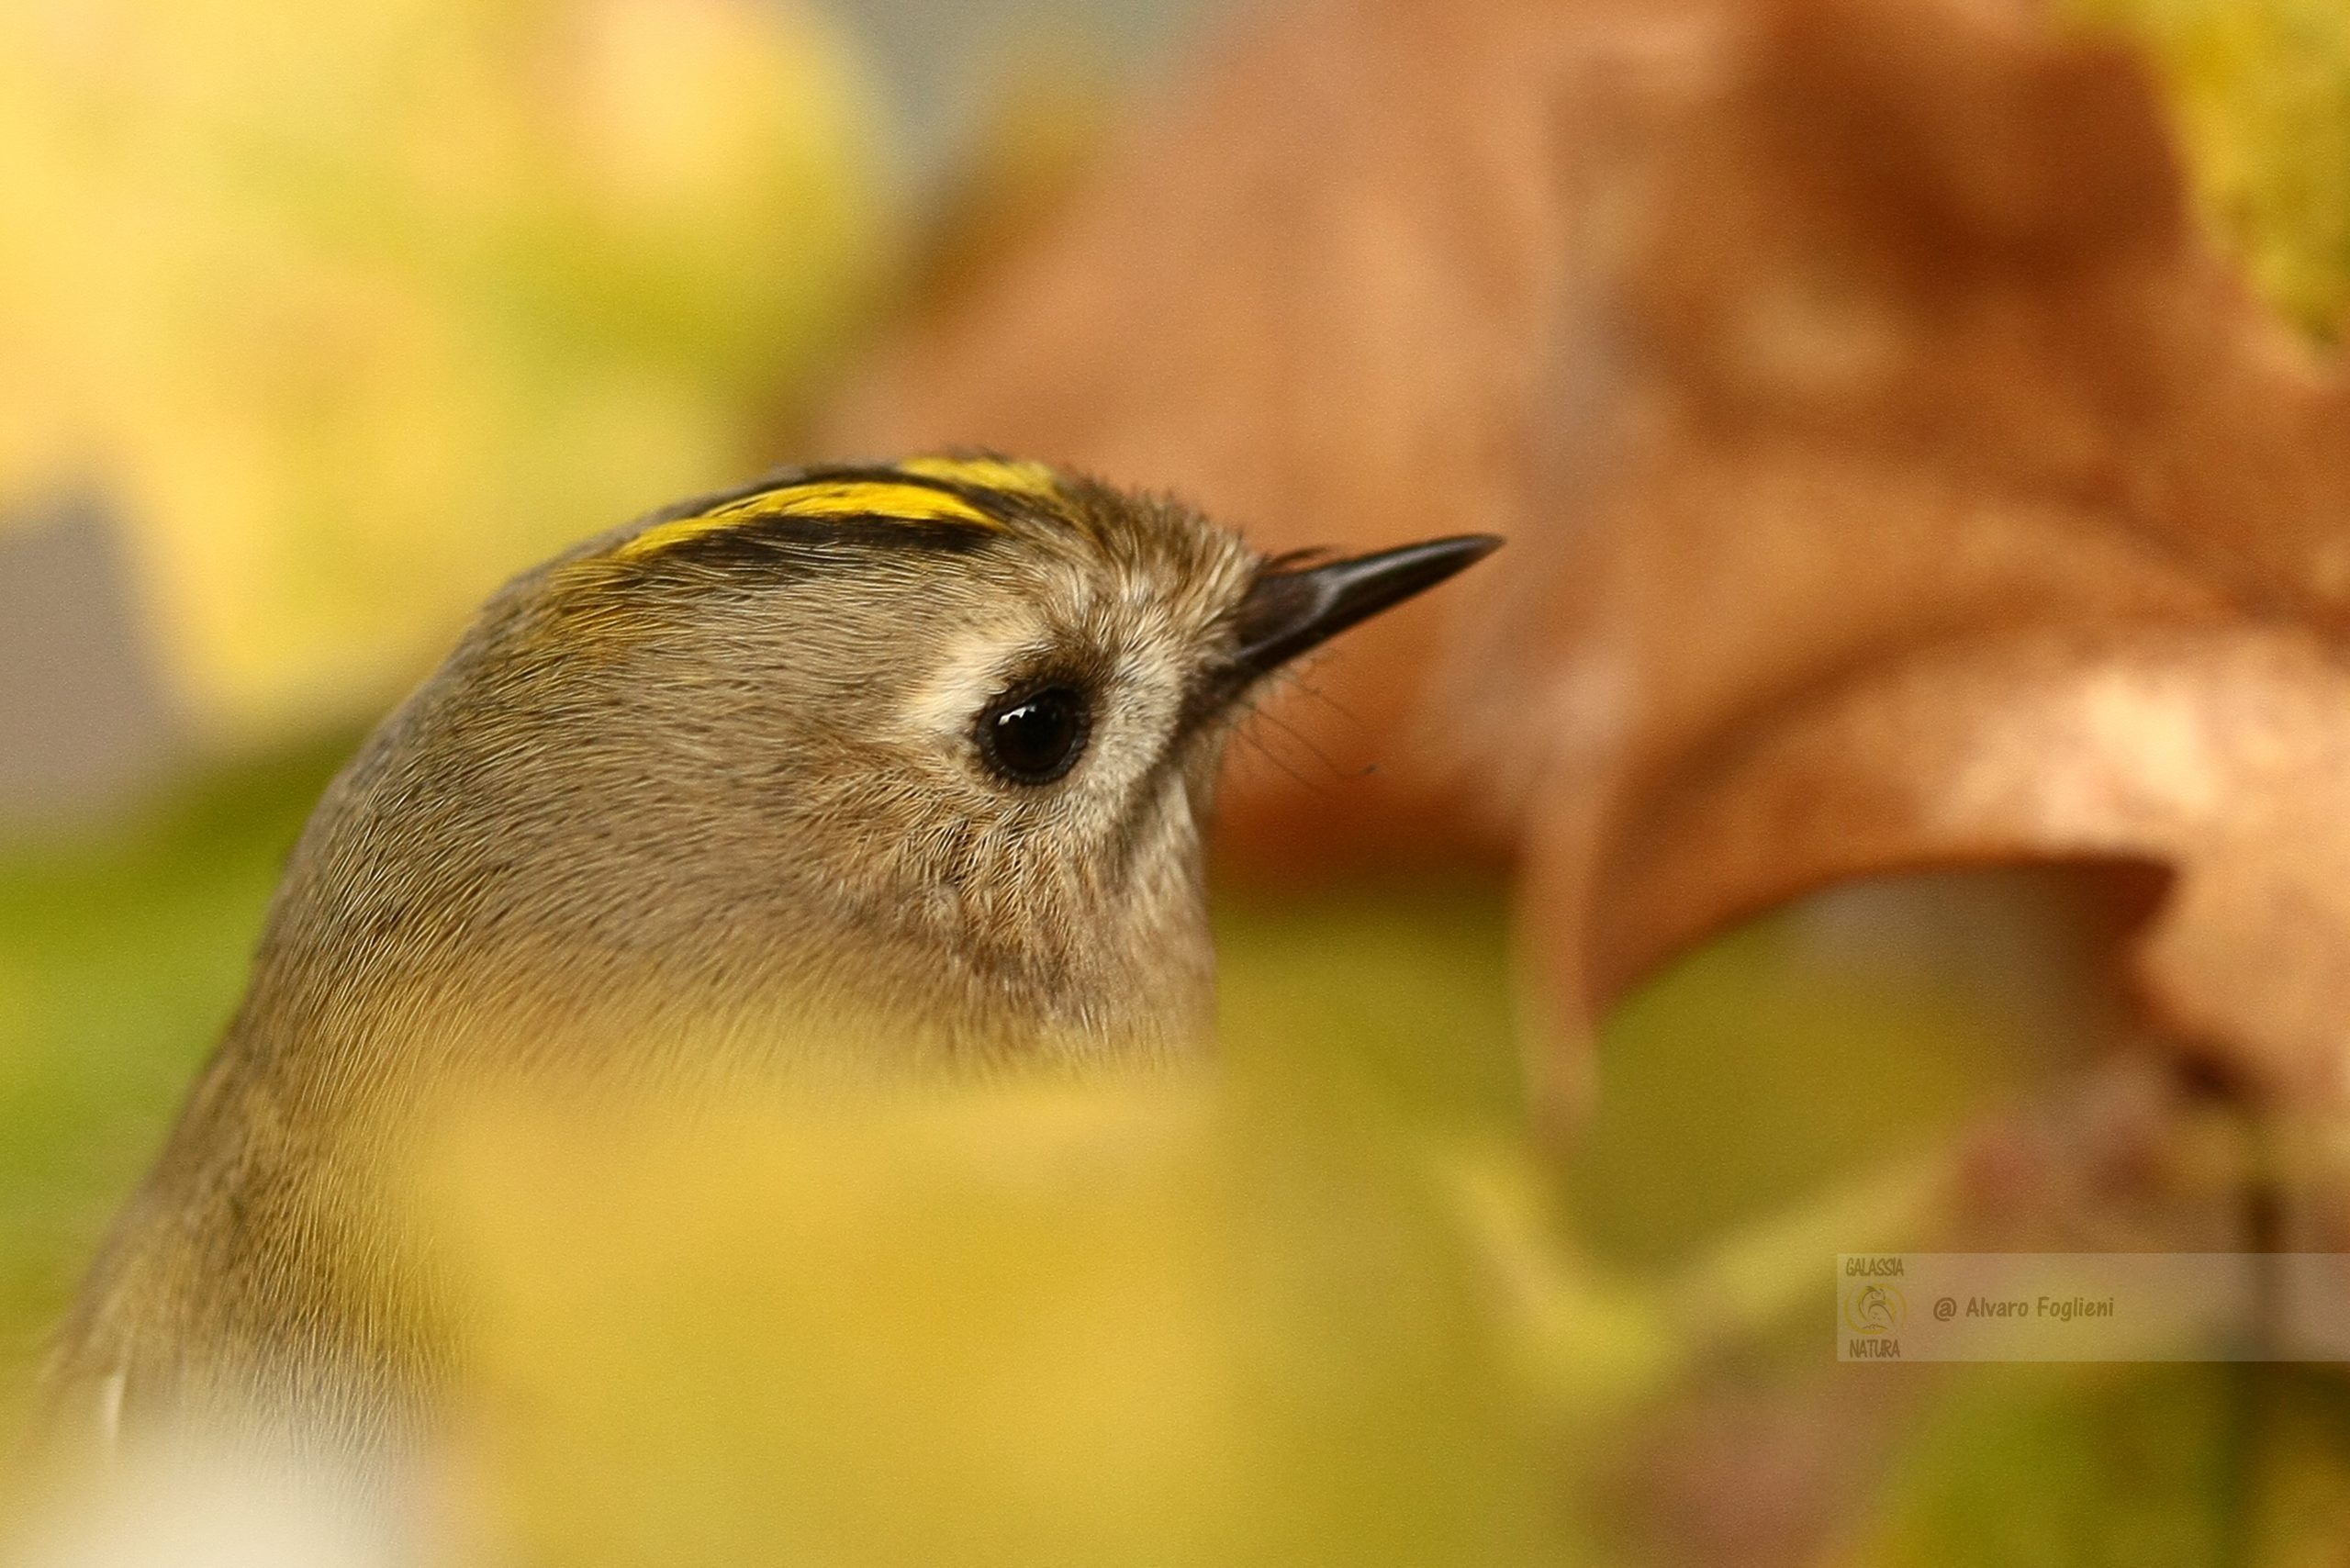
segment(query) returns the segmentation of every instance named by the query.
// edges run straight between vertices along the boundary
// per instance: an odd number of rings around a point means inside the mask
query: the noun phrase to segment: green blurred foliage
[[[19,1402],[42,1335],[62,1309],[106,1220],[154,1154],[189,1079],[234,1010],[276,876],[322,786],[350,747],[338,739],[226,768],[201,779],[102,838],[0,850],[0,1420]]]
[[[2119,29],[2144,43],[2163,74],[2179,126],[2189,171],[2207,214],[2229,248],[2243,259],[2257,289],[2285,316],[2323,342],[2339,340],[2350,304],[2350,8],[2337,0],[2066,0],[2066,8],[2085,21]]]
[[[1738,1226],[1759,1224],[1860,1173],[1934,1146],[2049,1064],[2049,1042],[2031,1038],[2012,997],[1964,981],[1928,953],[1856,961],[1817,941],[1799,917],[1752,924],[1706,946],[1629,998],[1609,1020],[1601,1046],[1593,1117],[1575,1140],[1568,1169],[1579,1236],[1599,1254],[1631,1265],[1656,1267],[1691,1257]]]
[[[971,1090],[951,1097],[825,1111],[761,1107],[673,1121],[636,1102],[614,1121],[507,1106],[431,1159],[439,1212],[451,1215],[485,1374],[474,1429],[481,1470],[519,1561],[575,1568],[655,1561],[703,1566],[800,1559],[856,1568],[925,1564],[1553,1564],[1568,1559],[1551,1451],[1438,1165],[1303,1089],[1155,1075],[1119,1081]]]
[[[1920,1435],[1896,1460],[1879,1519],[1850,1561],[1898,1568],[1956,1562],[2008,1563],[2019,1568],[2190,1568],[2195,1565],[2310,1562],[2309,1551],[2338,1547],[2339,1512],[2320,1522],[2267,1506],[2267,1467],[2278,1460],[2299,1468],[2300,1455],[2340,1454],[2349,1408],[2335,1379],[2292,1366],[2245,1363],[2142,1366],[2010,1365],[1954,1367]]]
[[[1243,1064],[1304,1063],[1355,1082],[1394,1114],[1439,1128],[1522,1137],[1525,1122],[1523,1080],[1516,1042],[1505,889],[1496,881],[1461,881],[1446,884],[1359,888],[1306,902],[1227,895],[1216,904],[1220,1045]]]

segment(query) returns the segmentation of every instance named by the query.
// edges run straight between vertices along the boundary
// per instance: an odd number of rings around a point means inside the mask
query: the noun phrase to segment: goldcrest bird
[[[804,1051],[817,1074],[986,1072],[1017,1063],[1146,1059],[1194,1050],[1209,1021],[1213,958],[1203,897],[1203,825],[1224,740],[1257,685],[1289,659],[1483,556],[1498,540],[1458,537],[1331,563],[1265,558],[1192,510],[1026,462],[968,455],[802,471],[673,508],[587,543],[514,580],[490,600],[444,666],[383,724],[329,790],[297,846],[269,915],[248,993],[148,1181],[119,1219],[63,1331],[50,1369],[56,1402],[109,1435],[211,1419],[294,1421],[329,1443],[364,1444],[429,1413],[450,1359],[426,1277],[391,1241],[369,1178],[438,1083],[474,1070],[666,1075]]]

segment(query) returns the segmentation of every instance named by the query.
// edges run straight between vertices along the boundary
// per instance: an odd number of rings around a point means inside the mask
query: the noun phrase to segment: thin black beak
[[[1227,657],[1203,672],[1186,700],[1179,728],[1187,733],[1220,713],[1263,676],[1351,626],[1438,583],[1498,548],[1504,541],[1489,534],[1443,539],[1315,566],[1273,566],[1262,572],[1231,616],[1236,646]]]
[[[1312,566],[1270,570],[1259,577],[1235,613],[1234,687],[1243,686],[1350,627],[1441,582],[1497,549],[1504,541],[1490,534],[1441,539]]]

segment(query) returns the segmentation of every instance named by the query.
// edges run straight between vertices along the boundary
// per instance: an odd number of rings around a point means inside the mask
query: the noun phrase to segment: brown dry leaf
[[[1494,565],[1349,640],[1307,678],[1328,701],[1280,701],[1291,774],[1242,757],[1225,805],[1227,851],[1240,867],[1299,875],[1359,862],[1508,853],[1521,867],[1528,942],[1570,1036],[1666,954],[1735,916],[1834,879],[1926,866],[2105,858],[2168,871],[2172,893],[2136,951],[2143,989],[2165,1022],[2268,1087],[2339,1094],[2350,1031],[2350,677],[2340,642],[2350,582],[2350,390],[2264,309],[2192,223],[2154,87],[2136,59],[2001,0],[1312,0],[1260,23],[964,310],[897,343],[838,411],[832,443],[846,451],[971,442],[1032,453],[1187,493],[1273,546],[1359,546],[1488,528],[1514,542]]]

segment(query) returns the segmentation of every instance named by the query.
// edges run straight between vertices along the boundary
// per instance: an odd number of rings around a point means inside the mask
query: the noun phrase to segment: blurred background
[[[844,1562],[2313,1563],[2350,1558],[2350,1405],[2335,1368],[2254,1363],[1869,1367],[1833,1361],[1833,1254],[1878,1248],[2221,1249],[2257,1242],[2273,1145],[2227,1054],[2172,1048],[2129,995],[2124,951],[2160,890],[2039,853],[1885,856],[1679,932],[1577,1022],[1543,956],[1565,946],[1526,890],[1539,850],[1503,833],[1434,857],[1399,830],[1308,870],[1251,847],[1248,786],[1217,878],[1227,1085],[970,1109],[971,1124],[885,1123],[809,1140],[760,1125],[681,1158],[657,1142],[609,1160],[538,1127],[459,1163],[449,1222],[476,1248],[499,1375],[555,1415],[485,1442],[487,1535],[522,1561],[755,1562],[786,1521]],[[924,384],[926,343],[982,386],[992,367],[950,324],[1073,213],[1081,231],[1097,179],[1130,193],[1163,116],[1213,118],[1287,10],[1281,0],[411,0],[336,10],[265,0],[0,0],[0,1417],[27,1409],[43,1337],[234,1005],[276,872],[324,782],[502,577],[588,532],[872,430],[875,375]],[[2125,57],[2155,94],[2210,264],[2241,280],[2296,378],[2328,376],[2350,272],[2350,20],[2329,0],[2087,0],[2066,10],[1991,4],[2003,28]],[[776,1237],[832,1262],[822,1287],[783,1271],[745,1286],[719,1262]],[[1297,26],[1410,28],[1440,4],[1316,5]],[[1346,813],[1353,775],[1310,750],[1281,755],[1321,812]],[[979,1169],[1089,1172],[1090,1205],[988,1184]],[[1690,19],[1662,5],[1614,17],[1634,52],[1678,49]],[[1499,376],[1552,347],[1463,326],[1451,338]],[[1412,111],[1479,136],[1496,103],[1444,93]],[[582,1279],[612,1294],[636,1336],[565,1316]],[[1384,763],[1418,732],[1342,712]],[[995,1330],[941,1327],[938,1303],[977,1300]],[[795,1408],[851,1429],[829,1446],[796,1437]],[[713,1215],[689,1244],[661,1222],[682,1205]],[[1740,26],[1805,6],[1704,6]],[[1662,557],[1603,586],[1634,602]],[[2011,129],[1995,114],[1952,134],[1996,142]],[[1507,659],[1519,705],[1551,700]]]

